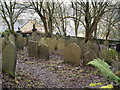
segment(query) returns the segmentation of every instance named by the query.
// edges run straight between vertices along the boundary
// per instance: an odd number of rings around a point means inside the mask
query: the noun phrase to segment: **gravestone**
[[[90,47],[95,53],[97,56],[98,58],[99,56],[99,47],[96,43],[92,43]]]
[[[85,41],[83,40],[81,41],[80,41],[79,45],[81,49],[81,58],[83,58],[85,53],[87,53],[90,49],[90,45],[89,44],[91,43],[85,43]]]
[[[93,60],[94,59],[98,58],[96,55],[95,51],[91,49],[83,56],[83,65],[85,66],[88,62]]]
[[[13,42],[15,44],[16,44],[15,40],[15,36],[11,34],[10,34],[8,38],[9,38],[9,40]]]
[[[74,43],[72,43],[67,46],[66,47],[64,51],[64,62],[67,62],[73,64],[79,65],[80,63],[81,51],[80,47],[76,44]]]
[[[41,37],[40,35],[36,35],[36,41],[39,41]]]
[[[106,48],[103,48],[100,52],[100,56],[99,57],[100,59],[104,59],[110,66],[111,64],[112,60],[111,62],[112,58],[110,51]]]
[[[24,41],[24,37],[23,39],[22,35],[19,34],[17,38],[17,49],[23,50],[23,49],[24,44],[23,46]]]
[[[67,45],[71,43],[75,43],[78,44],[80,42],[75,38],[71,37],[68,41]]]
[[[5,48],[6,42],[5,38],[2,38],[2,52],[4,48]]]
[[[46,42],[45,38],[41,38],[39,41],[38,46],[41,44],[45,44]]]
[[[29,40],[28,47],[28,56],[33,57],[38,57],[38,42],[37,41],[33,41]]]
[[[57,34],[55,36],[57,40],[61,37],[59,36],[61,35]]]
[[[28,43],[30,36],[28,33],[26,36],[26,42],[27,40],[26,46],[28,46]]]
[[[40,44],[38,47],[38,54],[39,58],[49,60],[49,49],[47,45],[45,44]]]
[[[0,51],[2,51],[2,38],[0,38]]]
[[[52,39],[51,38],[47,38],[46,41],[46,43],[45,43],[48,47],[49,48],[49,52],[52,53],[54,50],[54,48],[52,44],[53,44]]]
[[[17,53],[16,48],[13,42],[9,41],[9,43],[8,41],[4,48],[2,52],[2,68],[3,72],[5,72],[14,77],[15,77],[16,61],[17,59]]]
[[[52,44],[55,52],[56,49],[57,51],[57,44],[58,42],[56,38],[52,38]]]
[[[65,39],[64,38],[60,38],[58,39],[57,48],[57,53],[61,55],[64,55],[65,43]]]
[[[24,39],[23,45],[24,47],[27,46],[27,38],[26,37],[22,38]]]
[[[36,41],[37,32],[36,34],[36,32],[32,32],[31,37],[30,35],[29,40]]]
[[[109,47],[109,41],[104,41],[103,44],[104,46]]]

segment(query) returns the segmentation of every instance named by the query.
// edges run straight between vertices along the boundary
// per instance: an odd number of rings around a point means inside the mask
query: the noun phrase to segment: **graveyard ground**
[[[111,83],[104,78],[95,68],[91,66],[87,66],[83,67],[82,65],[78,66],[63,63],[63,59],[62,56],[56,54],[52,54],[50,55],[50,59],[49,61],[45,60],[43,60],[31,57],[28,57],[27,48],[24,48],[24,50],[20,50],[17,52],[18,58],[17,56],[17,61],[16,78],[18,80],[14,80],[6,75],[3,75],[3,79],[2,84],[3,88],[83,88],[89,86],[90,83],[102,83],[103,85],[106,84]]]

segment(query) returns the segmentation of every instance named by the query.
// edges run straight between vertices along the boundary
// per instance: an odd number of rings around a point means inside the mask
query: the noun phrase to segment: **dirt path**
[[[89,85],[89,83],[96,82],[100,82],[105,84],[108,83],[105,78],[104,78],[98,73],[96,73],[96,69],[92,67],[88,66],[83,68],[84,67],[78,66],[77,66],[69,64],[65,64],[64,65],[62,56],[56,54],[52,54],[50,57],[50,60],[48,61],[40,59],[37,59],[32,57],[28,57],[27,50],[27,48],[23,49],[25,50],[18,51],[18,57],[17,62],[16,77],[19,82],[15,83],[12,79],[5,75],[3,75],[3,87],[12,88],[10,87],[19,88],[54,88],[83,88]]]

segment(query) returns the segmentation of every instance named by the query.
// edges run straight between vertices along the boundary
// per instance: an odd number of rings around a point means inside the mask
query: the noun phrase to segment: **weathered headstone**
[[[11,34],[10,34],[8,38],[9,38],[9,40],[13,42],[15,44],[16,44],[15,40],[15,36]]]
[[[28,56],[33,57],[38,57],[38,42],[37,41],[33,41],[29,40],[28,47]]]
[[[39,41],[38,46],[41,44],[45,44],[46,43],[46,39],[45,38],[41,38]]]
[[[109,41],[104,41],[103,44],[104,46],[109,47]]]
[[[81,51],[80,47],[76,44],[74,43],[72,43],[67,46],[66,47],[64,53],[64,62],[67,62],[73,64],[79,65],[80,63]]]
[[[37,32],[36,34],[36,32],[32,32],[31,36],[29,36],[29,40],[36,41]]]
[[[57,48],[58,54],[63,55],[64,55],[65,43],[65,39],[64,38],[60,38],[58,39]]]
[[[83,65],[85,66],[88,62],[93,60],[94,59],[98,58],[94,50],[90,49],[89,51],[84,54],[83,59]]]
[[[0,51],[2,51],[2,38],[0,38]]]
[[[4,48],[5,48],[6,42],[5,38],[2,38],[2,52]]]
[[[36,35],[36,41],[39,41],[41,37],[40,35]]]
[[[53,45],[51,44],[53,43],[51,38],[47,38],[46,41],[46,43],[45,43],[48,47],[49,48],[49,52],[52,53],[54,49]]]
[[[23,45],[24,47],[27,46],[27,39],[28,38],[24,37]]]
[[[76,43],[78,46],[79,41],[75,38],[71,37],[68,41],[67,45],[71,43]]]
[[[26,46],[28,46],[28,43],[30,36],[28,33],[26,36],[26,42],[27,40]]]
[[[38,54],[39,58],[49,60],[49,49],[47,45],[45,44],[40,44],[38,47]]]
[[[81,49],[81,58],[83,58],[85,53],[86,53],[90,50],[90,46],[89,43],[85,43],[85,41],[83,40],[81,41],[80,41],[79,45]]]
[[[49,49],[49,52],[50,54],[55,52],[55,48],[57,47],[57,42],[56,38],[47,38],[45,44],[48,45]]]
[[[56,38],[53,38],[52,41],[52,43],[54,51],[57,50],[57,44],[58,42]]]
[[[97,56],[98,58],[99,56],[99,47],[96,43],[92,43],[90,47],[95,53]]]
[[[17,40],[17,49],[23,50],[23,49],[24,44],[23,46],[24,41],[24,37],[23,39],[22,35],[18,35]]]
[[[5,72],[14,77],[15,77],[16,61],[17,59],[17,53],[16,48],[13,42],[9,41],[9,43],[8,41],[2,52],[2,68],[3,72]]]
[[[57,40],[61,37],[59,36],[61,35],[57,34],[55,36]]]
[[[107,63],[111,65],[112,60],[111,62],[112,58],[110,51],[106,48],[103,48],[100,52],[100,56],[99,57],[100,59],[104,59]]]

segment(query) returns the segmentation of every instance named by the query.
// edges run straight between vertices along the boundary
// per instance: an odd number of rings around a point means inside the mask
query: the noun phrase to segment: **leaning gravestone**
[[[13,42],[9,41],[8,41],[2,52],[2,68],[3,72],[5,72],[14,77],[15,77],[16,61],[17,59],[17,53],[16,48]]]
[[[57,50],[58,54],[63,55],[64,55],[65,43],[65,39],[63,38],[59,38],[58,41],[57,46]]]
[[[23,46],[24,41],[24,37],[23,39],[22,35],[18,35],[17,40],[17,49],[23,50],[23,49],[24,44]]]
[[[41,44],[45,44],[46,43],[46,39],[45,38],[41,38],[38,42],[38,46]]]
[[[91,43],[85,43],[85,41],[83,40],[81,41],[80,41],[79,45],[81,49],[81,58],[83,58],[85,53],[87,53],[90,49],[90,45],[89,44]]]
[[[99,46],[95,43],[93,42],[90,47],[95,53],[97,56],[98,58],[99,56]]]
[[[109,41],[104,41],[103,44],[104,46],[109,47]]]
[[[99,57],[100,59],[104,59],[107,63],[111,65],[112,60],[111,62],[112,58],[111,53],[107,48],[103,48],[100,52],[100,56]]]
[[[6,42],[5,38],[2,38],[2,52],[4,48],[5,48]]]
[[[64,53],[64,62],[67,62],[73,64],[79,65],[80,63],[81,51],[80,47],[76,44],[74,43],[72,43],[67,46],[66,47]]]
[[[78,44],[80,42],[75,38],[71,37],[68,41],[68,43],[66,40],[67,44],[67,45],[71,43],[75,43]]]
[[[1,37],[0,39],[0,51],[2,51],[2,41],[3,41]]]
[[[85,55],[84,53],[83,60],[83,65],[85,66],[88,62],[93,60],[94,59],[98,58],[94,50],[90,49]]]
[[[46,44],[47,44],[49,48],[49,52],[50,54],[55,52],[55,48],[57,47],[57,42],[56,38],[47,38],[46,40]]]
[[[57,51],[57,42],[58,42],[56,38],[52,38],[52,42],[53,48],[53,53],[56,49]]]
[[[37,33],[35,32],[33,32],[30,40],[36,41]]]
[[[28,56],[33,57],[38,57],[38,42],[37,41],[33,41],[29,40],[28,47]]]
[[[49,48],[49,52],[52,53],[54,50],[54,48],[52,44],[53,44],[52,39],[51,38],[47,38],[46,41],[46,43],[45,43],[48,47]]]
[[[45,44],[40,44],[38,47],[38,56],[39,58],[49,60],[49,49],[47,45]]]
[[[29,34],[26,35],[26,39],[27,43],[26,41],[26,46],[28,46],[28,43],[30,36]]]
[[[15,44],[16,44],[15,40],[15,36],[11,34],[10,34],[8,38],[9,38],[9,40],[13,42]]]
[[[26,37],[22,38],[24,39],[23,44],[24,47],[27,46],[27,38]]]

